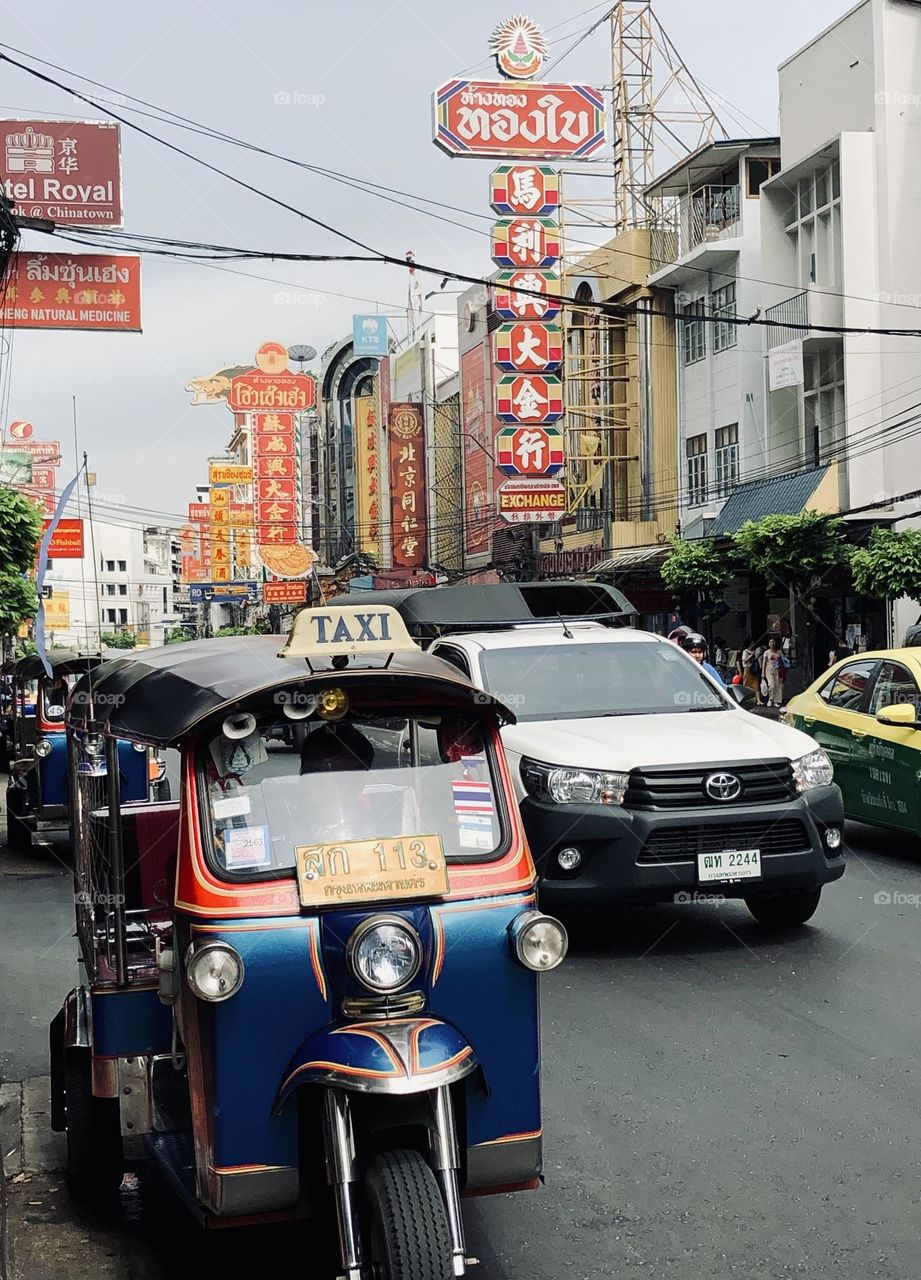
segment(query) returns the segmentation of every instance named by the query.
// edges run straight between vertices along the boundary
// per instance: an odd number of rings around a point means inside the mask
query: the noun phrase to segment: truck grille
[[[694,862],[699,853],[714,853],[734,849],[760,849],[763,857],[810,851],[811,847],[807,832],[800,821],[788,819],[776,822],[752,822],[724,824],[692,825],[654,831],[637,859],[639,864]]]
[[[739,764],[716,764],[708,766],[685,766],[657,769],[636,769],[631,771],[624,803],[629,808],[677,808],[719,804],[734,805],[784,800],[794,797],[792,767],[789,761],[778,760]],[[705,781],[712,773],[728,772],[738,777],[742,785],[740,795],[733,800],[716,802],[705,792]]]

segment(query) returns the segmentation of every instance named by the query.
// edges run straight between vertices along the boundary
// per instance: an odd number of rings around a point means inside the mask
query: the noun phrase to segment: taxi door
[[[866,739],[867,759],[864,790],[871,803],[866,806],[875,815],[868,820],[918,833],[921,816],[921,694],[916,676],[906,663],[886,659],[881,664],[870,697],[869,706],[870,722]],[[919,726],[882,724],[874,718],[884,708],[903,704],[914,706]]]
[[[878,660],[865,659],[847,663],[839,669],[817,693],[811,704],[804,707],[797,718],[804,731],[810,734],[829,755],[835,770],[835,780],[841,788],[847,816],[861,821],[874,821],[868,816],[865,792],[868,763],[868,734],[875,723],[868,713],[868,697],[872,679],[879,664]]]

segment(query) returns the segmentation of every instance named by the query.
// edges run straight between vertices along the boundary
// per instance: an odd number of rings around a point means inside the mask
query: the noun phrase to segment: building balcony
[[[652,271],[654,275],[672,266],[683,264],[686,259],[692,259],[695,266],[713,267],[728,252],[737,252],[739,246],[726,244],[741,237],[741,187],[737,185],[706,185],[679,199],[674,209],[671,224],[653,229],[651,236]]]
[[[768,350],[798,340],[810,341],[814,340],[827,341],[832,335],[825,333],[809,333],[800,328],[789,327],[815,325],[827,328],[840,328],[843,324],[843,300],[840,294],[811,285],[765,310],[765,318],[770,326],[766,328]]]

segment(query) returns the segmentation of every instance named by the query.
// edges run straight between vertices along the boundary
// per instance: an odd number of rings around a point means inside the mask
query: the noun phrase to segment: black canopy
[[[68,705],[68,723],[80,728],[92,714],[112,736],[162,747],[178,744],[191,730],[220,711],[226,712],[241,700],[291,685],[329,685],[331,678],[343,686],[373,671],[390,679],[413,677],[418,687],[425,687],[435,699],[470,705],[488,703],[504,721],[515,719],[505,706],[475,688],[458,670],[424,653],[398,653],[389,664],[382,658],[340,669],[333,666],[277,657],[285,637],[270,635],[192,641],[146,650],[107,662],[78,683]]]
[[[537,581],[434,588],[414,588],[373,593],[373,604],[393,607],[401,614],[411,635],[430,639],[450,632],[506,628],[514,625],[562,619],[567,622],[584,621],[624,622],[638,612],[620,591],[605,583],[547,582]],[[330,605],[356,604],[356,595],[341,595],[329,601]]]
[[[47,654],[48,662],[55,676],[78,674],[96,667],[101,663],[114,656],[125,656],[128,651],[114,649],[105,651],[85,654],[67,650],[50,650]],[[37,678],[46,674],[44,665],[40,656],[35,653],[19,659],[15,665],[15,673],[17,677],[29,680]]]

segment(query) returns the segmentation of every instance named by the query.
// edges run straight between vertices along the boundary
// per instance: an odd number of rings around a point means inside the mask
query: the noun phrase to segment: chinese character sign
[[[0,309],[0,325],[36,329],[141,332],[141,259],[136,256],[119,255],[18,253],[13,255]]]
[[[355,400],[355,478],[356,540],[358,549],[376,558],[380,555],[381,490],[379,430],[374,397],[362,395]]]
[[[434,141],[451,155],[490,157],[571,158],[589,156],[603,147],[605,140],[604,100],[601,91],[584,85],[572,84],[521,83],[513,86],[484,81],[451,80],[437,88],[434,101],[436,130]]]
[[[122,227],[120,144],[119,126],[115,123],[64,121],[5,121],[0,124],[0,186],[19,214],[52,220],[60,224],[114,228]]]
[[[389,448],[393,561],[395,565],[414,569],[427,561],[427,510],[424,419],[421,404],[391,403],[389,410]]]

